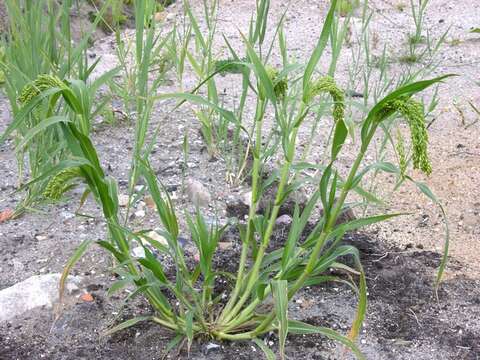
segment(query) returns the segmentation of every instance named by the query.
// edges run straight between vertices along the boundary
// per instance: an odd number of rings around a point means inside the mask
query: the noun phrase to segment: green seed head
[[[271,66],[267,66],[266,68],[267,74],[274,85],[274,91],[277,98],[281,99],[286,95],[288,88],[288,83],[286,78],[279,79],[279,71]]]
[[[402,178],[405,176],[407,167],[407,158],[405,148],[404,139],[400,131],[398,129],[397,134],[397,141],[396,148],[399,160],[399,162],[400,174]]]
[[[428,155],[428,133],[426,128],[423,104],[408,98],[401,98],[387,103],[380,114],[380,119],[383,119],[396,111],[400,112],[407,121],[409,125],[411,136],[411,140],[413,148],[413,165],[415,169],[419,169],[426,174],[430,175],[432,171],[431,164]]]
[[[49,199],[56,200],[60,199],[66,192],[76,186],[75,180],[81,177],[82,175],[80,168],[76,167],[64,170],[60,172],[52,178],[48,183],[43,193],[43,196]]]
[[[45,75],[39,75],[36,80],[26,85],[23,89],[19,97],[19,102],[23,104],[27,103],[41,93],[49,89],[57,87],[60,88],[64,88],[65,86],[64,82],[57,77],[52,75],[43,74]]]
[[[325,76],[318,79],[310,84],[310,89],[309,93],[306,99],[308,104],[315,97],[323,93],[328,93],[332,98],[334,102],[333,115],[335,122],[339,121],[344,119],[345,107],[345,97],[344,93],[336,84],[333,78],[329,76]]]

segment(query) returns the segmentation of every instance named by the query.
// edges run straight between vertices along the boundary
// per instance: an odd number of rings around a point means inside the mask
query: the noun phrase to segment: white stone
[[[134,256],[136,258],[145,258],[145,249],[144,251],[143,247],[139,246],[140,247],[136,247],[131,250],[132,256]]]
[[[168,241],[161,235],[157,232],[155,231],[151,231],[147,233],[144,235],[162,244],[163,245],[168,246]]]
[[[13,318],[34,308],[43,306],[50,307],[58,301],[59,291],[59,282],[62,274],[55,273],[53,274],[39,275],[33,276],[10,287],[4,289],[0,291],[0,321],[5,321]],[[81,281],[81,277],[74,276],[70,276],[67,281],[65,290],[69,293],[79,289],[78,287]]]
[[[211,196],[207,189],[203,184],[196,180],[189,178],[186,183],[187,185],[186,191],[190,199],[196,207],[197,206],[202,207],[206,207],[210,204],[211,200]]]
[[[135,217],[137,218],[141,218],[145,217],[146,214],[144,210],[139,210],[135,212]]]
[[[125,194],[120,194],[118,197],[119,206],[122,207],[126,207],[128,204],[129,200],[129,196]]]

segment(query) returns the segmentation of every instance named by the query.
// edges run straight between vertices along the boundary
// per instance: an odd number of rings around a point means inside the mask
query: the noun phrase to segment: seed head
[[[26,85],[22,90],[20,95],[18,99],[20,103],[25,104],[27,103],[41,93],[52,88],[58,87],[59,88],[64,88],[65,86],[64,82],[57,77],[52,75],[44,74],[38,76],[36,80]]]
[[[267,66],[266,69],[267,74],[274,85],[274,91],[277,98],[281,99],[286,95],[288,88],[288,82],[286,78],[284,77],[280,79],[279,78],[279,71],[271,66]]]
[[[57,200],[61,198],[63,194],[77,185],[74,181],[82,176],[80,169],[81,168],[76,167],[72,168],[66,169],[60,172],[51,179],[48,183],[43,193],[44,198],[45,197],[53,200]]]
[[[397,140],[396,149],[398,154],[399,160],[400,175],[401,175],[402,179],[405,175],[407,167],[407,158],[405,148],[404,139],[400,131],[398,129],[397,134]]]
[[[329,76],[325,76],[318,79],[310,84],[310,90],[306,102],[308,103],[315,97],[323,93],[328,93],[332,98],[334,102],[333,113],[333,117],[336,123],[337,122],[344,119],[345,107],[345,95],[343,91],[336,84],[333,78]]]
[[[426,128],[423,104],[408,98],[401,98],[387,103],[380,114],[380,121],[391,114],[396,111],[400,112],[407,121],[409,125],[411,136],[411,140],[413,148],[413,165],[415,169],[419,169],[426,174],[430,175],[432,171],[431,164],[428,155],[428,133]]]

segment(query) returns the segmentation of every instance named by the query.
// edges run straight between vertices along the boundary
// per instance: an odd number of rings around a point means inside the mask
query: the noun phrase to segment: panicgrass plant
[[[231,49],[236,65],[241,65],[244,88],[252,88],[255,111],[253,127],[249,135],[252,146],[252,194],[247,224],[240,226],[241,252],[237,273],[230,273],[214,267],[213,262],[224,227],[207,224],[199,210],[187,220],[190,236],[200,255],[198,263],[192,268],[187,265],[187,257],[179,241],[180,230],[173,202],[156,178],[149,165],[149,147],[144,138],[154,102],[166,99],[178,100],[180,105],[187,102],[224,118],[230,123],[238,124],[237,114],[222,107],[208,93],[204,96],[184,92],[154,95],[148,81],[151,51],[154,47],[156,36],[137,22],[135,86],[137,119],[136,143],[132,163],[131,185],[143,176],[163,227],[160,234],[167,242],[162,243],[140,232],[133,231],[120,219],[117,183],[103,171],[88,131],[92,114],[83,94],[91,94],[96,86],[85,92],[86,83],[52,76],[40,78],[27,89],[7,135],[20,128],[35,114],[39,122],[24,136],[27,140],[54,130],[68,151],[66,156],[27,185],[32,186],[47,179],[46,196],[55,197],[82,180],[101,207],[108,228],[108,239],[96,242],[116,259],[114,270],[120,277],[112,286],[111,293],[132,285],[135,291],[129,297],[143,295],[150,303],[154,313],[130,319],[111,328],[108,333],[119,331],[143,321],[151,321],[171,331],[173,339],[167,349],[186,342],[188,350],[196,338],[227,340],[251,340],[261,348],[269,358],[273,357],[271,350],[262,345],[261,336],[272,331],[278,332],[280,357],[284,358],[285,342],[288,334],[321,334],[342,344],[351,350],[358,359],[366,359],[355,342],[361,328],[367,307],[366,277],[356,247],[341,243],[345,233],[367,225],[387,220],[400,214],[375,215],[337,224],[350,192],[358,190],[365,175],[374,170],[403,175],[408,180],[413,180],[393,163],[381,162],[365,165],[365,156],[377,133],[386,122],[405,118],[410,126],[414,166],[427,173],[431,171],[428,159],[423,106],[413,98],[416,94],[442,81],[445,77],[407,83],[390,92],[369,107],[362,119],[358,119],[360,147],[348,169],[347,177],[342,177],[337,166],[349,131],[345,117],[345,92],[335,81],[334,72],[326,74],[316,69],[333,34],[337,1],[332,1],[316,46],[305,65],[273,69],[269,63],[271,48],[262,46],[266,29],[269,0],[258,0],[257,16],[247,37],[241,33],[245,54],[244,61]],[[285,244],[276,250],[268,251],[275,224],[281,205],[293,190],[305,184],[296,176],[302,167],[298,161],[297,146],[299,132],[309,116],[319,107],[332,108],[331,136],[320,175],[313,184],[315,189],[303,211],[296,207]],[[333,281],[348,284],[359,301],[349,334],[342,334],[330,328],[314,326],[288,317],[288,304],[302,288]],[[262,174],[272,146],[262,141],[267,131],[267,112],[272,114],[279,138],[277,188],[275,199],[269,211],[263,216],[256,211],[270,180],[263,180]],[[62,283],[71,268],[92,242],[82,243],[66,267]],[[155,256],[156,252],[173,259],[175,276],[168,276],[164,263]],[[307,229],[307,223],[313,218],[316,205],[322,205],[323,213],[314,229]],[[215,292],[215,285],[221,278],[232,285],[226,294]],[[284,60],[288,61],[286,41],[281,29],[277,28]],[[134,240],[142,246],[145,256],[133,256],[131,247]],[[416,183],[422,192],[434,200],[433,195],[425,184]],[[139,20],[145,8],[142,2],[135,2]],[[51,111],[61,106],[67,110],[65,114],[55,116]],[[208,88],[218,72],[200,82]],[[330,273],[329,269],[336,269],[349,275],[344,277]],[[39,112],[45,103],[48,108],[42,117]],[[445,265],[445,257],[438,274],[439,279]],[[270,302],[274,307],[262,307]]]
[[[13,118],[27,117],[17,126],[10,126],[0,140],[5,141],[8,136],[13,135],[15,141],[18,169],[19,187],[25,182],[38,177],[67,157],[68,152],[59,132],[59,125],[45,128],[45,117],[55,124],[55,116],[66,116],[74,120],[82,131],[86,134],[90,132],[92,114],[102,109],[93,107],[96,90],[106,81],[109,75],[102,76],[91,84],[87,84],[90,75],[98,63],[89,64],[86,52],[90,37],[99,21],[104,8],[88,30],[77,43],[73,43],[70,14],[75,2],[71,0],[63,1],[60,5],[57,1],[47,0],[30,1],[26,0],[6,0],[10,24],[7,36],[3,43],[5,52],[1,65],[5,78],[4,90],[9,100]],[[82,106],[82,112],[76,114],[63,104],[53,103],[47,99],[43,99],[33,112],[26,114],[22,113],[25,104],[45,91],[64,90],[69,84],[81,103],[74,106]],[[23,201],[17,208],[16,215],[44,200],[43,193],[48,180],[29,186]]]

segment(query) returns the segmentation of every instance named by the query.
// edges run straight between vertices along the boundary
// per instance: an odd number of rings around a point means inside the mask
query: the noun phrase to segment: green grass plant
[[[104,76],[92,83],[86,84],[98,62],[89,63],[86,53],[90,37],[101,17],[96,18],[91,28],[86,31],[77,43],[73,43],[70,13],[75,3],[71,0],[64,1],[60,4],[51,0],[28,1],[6,0],[10,24],[9,30],[3,44],[5,52],[1,64],[5,79],[4,90],[9,100],[13,118],[22,117],[21,109],[29,100],[39,93],[49,89],[66,87],[66,83],[63,79],[72,78],[71,87],[82,103],[82,114],[75,114],[62,103],[55,107],[46,99],[16,128],[14,133],[9,128],[2,138],[3,142],[8,135],[14,135],[18,167],[19,186],[47,171],[69,155],[60,136],[58,126],[49,128],[45,131],[39,131],[39,127],[45,125],[44,119],[56,116],[67,116],[76,121],[80,129],[86,134],[90,132],[92,114],[102,109],[93,107],[96,90],[107,80],[108,75]],[[29,187],[23,200],[16,210],[16,215],[44,200],[42,194],[47,182],[37,182],[35,186]],[[99,16],[106,9],[102,8]]]

